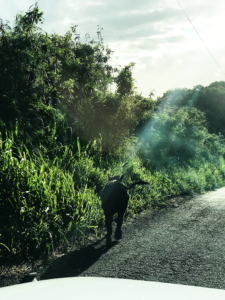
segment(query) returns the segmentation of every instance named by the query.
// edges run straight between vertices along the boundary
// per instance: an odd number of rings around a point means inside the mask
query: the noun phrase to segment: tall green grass
[[[25,257],[39,255],[43,252],[54,251],[54,246],[59,242],[67,242],[67,238],[74,238],[81,234],[84,235],[89,228],[96,228],[97,224],[103,223],[103,213],[101,212],[99,199],[95,193],[93,184],[89,181],[90,177],[97,178],[101,181],[103,174],[100,173],[98,168],[93,168],[93,161],[87,157],[85,152],[78,151],[76,159],[68,147],[64,147],[64,151],[61,158],[56,157],[53,161],[39,154],[31,154],[24,145],[22,150],[14,144],[14,136],[13,133],[3,142],[1,139],[0,150],[1,155],[0,158],[1,169],[0,174],[0,205],[1,243],[0,248],[3,254],[9,249],[14,254],[19,254]]]
[[[2,259],[20,257],[20,259],[35,258],[54,252],[57,247],[86,237],[92,232],[97,235],[98,229],[104,227],[104,216],[99,197],[101,189],[107,181],[107,175],[125,174],[124,184],[129,184],[134,181],[141,179],[150,182],[149,186],[137,186],[130,191],[130,202],[125,217],[130,218],[135,214],[152,207],[163,206],[169,198],[181,195],[190,195],[197,194],[223,186],[225,181],[225,162],[222,154],[217,156],[208,153],[208,158],[195,156],[188,164],[168,165],[159,169],[141,157],[137,151],[137,141],[133,140],[125,152],[119,152],[106,155],[102,152],[100,139],[84,146],[80,144],[79,138],[66,145],[54,142],[57,134],[57,129],[53,129],[49,149],[40,144],[38,149],[28,150],[24,143],[18,144],[19,129],[17,128],[10,133],[6,132],[4,141],[0,136],[0,255]]]

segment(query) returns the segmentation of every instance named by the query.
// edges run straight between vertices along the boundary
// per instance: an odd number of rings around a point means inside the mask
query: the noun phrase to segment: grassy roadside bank
[[[128,219],[146,209],[166,206],[167,200],[178,196],[200,194],[224,185],[225,171],[224,159],[220,158],[217,163],[211,163],[203,160],[195,162],[187,167],[165,168],[160,170],[154,169],[150,170],[143,166],[143,162],[136,154],[135,146],[131,146],[127,154],[116,158],[112,156],[104,157],[96,149],[96,144],[91,145],[89,151],[87,147],[82,148],[77,138],[77,150],[75,154],[67,147],[60,149],[61,154],[52,160],[39,152],[31,154],[26,148],[22,149],[15,144],[16,132],[12,133],[6,140],[1,142],[1,154],[0,158],[2,167],[0,180],[1,206],[1,261],[20,260],[34,260],[53,253],[59,248],[65,247],[72,242],[85,240],[92,232],[98,237],[99,232],[104,226],[104,216],[99,198],[99,194],[103,186],[107,181],[107,174],[125,174],[125,185],[139,179],[149,181],[150,185],[146,187],[136,187],[130,191],[131,197],[126,214]],[[96,152],[93,156],[93,148]]]

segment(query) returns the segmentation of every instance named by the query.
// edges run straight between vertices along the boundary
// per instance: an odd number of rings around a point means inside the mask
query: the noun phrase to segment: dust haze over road
[[[163,211],[155,212],[149,211],[142,214],[125,226],[122,227],[123,231],[123,239],[113,244],[112,248],[108,250],[104,250],[105,241],[104,239],[91,245],[85,249],[75,251],[61,257],[52,263],[39,278],[39,280],[53,278],[73,276],[83,276],[106,277],[134,279],[172,283],[222,289],[225,289],[225,187],[204,195],[196,196],[190,199],[181,199],[178,207],[173,206]]]

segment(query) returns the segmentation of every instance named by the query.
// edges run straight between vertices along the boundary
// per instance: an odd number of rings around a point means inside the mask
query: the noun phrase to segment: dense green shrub
[[[214,135],[209,133],[206,127],[206,120],[204,115],[205,114],[193,107],[183,107],[179,109],[175,107],[158,111],[152,116],[150,118],[148,123],[140,134],[139,140],[140,140],[139,154],[141,158],[147,162],[149,160],[151,164],[157,167],[168,166],[177,167],[181,165],[189,164],[191,160],[198,160],[203,157],[211,161],[215,157],[224,157],[225,151],[225,141],[223,137]]]
[[[210,133],[221,134],[225,137],[225,122],[224,118],[225,102],[225,81],[221,81],[219,82],[212,82],[209,86],[205,87],[198,85],[191,89],[183,88],[185,89],[176,89],[165,92],[163,96],[157,99],[156,107],[160,108],[160,110],[169,108],[173,106],[180,108],[184,106],[194,107],[205,113],[206,118],[207,122],[207,127]]]

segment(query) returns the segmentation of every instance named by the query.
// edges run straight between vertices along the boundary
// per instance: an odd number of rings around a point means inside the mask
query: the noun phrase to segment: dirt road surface
[[[56,259],[43,271],[38,273],[37,280],[75,276],[85,276],[123,278],[172,283],[213,288],[225,289],[225,187],[204,195],[196,196],[190,199],[181,199],[178,205],[172,203],[171,207],[159,212],[148,211],[142,214],[129,223],[123,226],[123,238],[118,242],[113,242],[112,247],[107,251],[105,247],[105,239],[98,241],[83,249],[77,250],[61,256]]]

